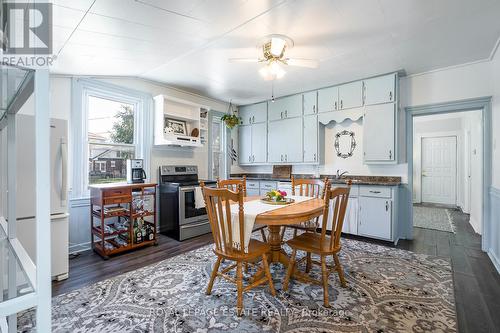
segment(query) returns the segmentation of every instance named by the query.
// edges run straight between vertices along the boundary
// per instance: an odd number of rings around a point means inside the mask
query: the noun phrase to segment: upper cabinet
[[[258,103],[239,107],[239,115],[242,121],[243,125],[266,122],[267,120],[267,103],[265,102]]]
[[[396,73],[364,80],[365,105],[370,105],[386,103],[394,102],[396,98],[395,94],[396,92]]]
[[[309,115],[316,114],[317,112],[317,91],[311,91],[313,92],[308,92],[303,94],[303,114],[305,115]]]
[[[357,81],[338,86],[338,101],[340,110],[359,107],[363,106],[363,81]]]
[[[398,73],[389,74],[289,96],[270,101],[239,107],[243,125],[239,127],[240,135],[240,164],[281,164],[320,164],[324,155],[325,145],[324,132],[318,123],[325,125],[333,121],[340,123],[347,119],[355,121],[363,118],[363,137],[364,141],[362,146],[365,164],[395,164],[404,162],[404,148],[397,138],[404,137],[404,126],[399,124],[403,119],[398,108]]]
[[[260,163],[265,163],[267,158],[267,122],[262,123],[258,123],[250,125],[243,125],[239,126],[239,164],[244,165]]]
[[[268,102],[268,115],[269,121],[278,120],[296,117],[300,117],[302,114],[302,94],[298,94],[277,99],[273,103],[272,101]]]
[[[273,163],[284,163],[286,164],[299,163],[303,162],[302,143],[303,130],[302,117],[296,117],[296,118],[281,120],[279,121],[269,122],[268,139],[268,162]]]
[[[318,90],[317,105],[318,103],[318,112],[323,112],[334,111],[339,109],[338,100],[338,87],[331,87]]]
[[[395,149],[396,145],[396,107],[395,103],[388,103],[384,104],[380,104],[365,107],[364,120],[363,118],[364,138],[363,146],[364,152],[364,158],[365,164],[375,164],[395,162],[396,160],[396,153]]]
[[[303,144],[303,162],[308,163],[319,163],[318,142],[318,133],[319,135],[318,126],[318,119],[316,115],[308,115],[303,118],[303,128],[304,133]]]

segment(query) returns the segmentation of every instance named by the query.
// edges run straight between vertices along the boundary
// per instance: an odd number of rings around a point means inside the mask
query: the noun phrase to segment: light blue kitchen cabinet
[[[339,109],[338,100],[338,88],[336,85],[335,87],[331,87],[318,90],[317,95],[317,106],[318,112],[325,112],[334,111]]]
[[[317,91],[312,91],[303,94],[303,112],[304,116],[309,115],[317,114]]]
[[[265,163],[267,158],[267,149],[266,151],[267,143],[267,123],[259,123],[251,125],[252,131],[251,135],[252,157],[252,163]]]
[[[388,75],[372,78],[364,80],[365,105],[373,105],[377,104],[394,102],[396,98],[396,72]]]
[[[284,148],[285,144],[283,144],[284,134],[286,131],[286,121],[282,120],[278,121],[269,122],[268,127],[268,163],[279,163],[284,162]]]
[[[296,117],[300,117],[302,114],[302,94],[294,95],[276,99],[274,102],[270,101],[268,103],[268,115],[269,121],[279,120],[284,119]]]
[[[392,200],[387,198],[371,197],[360,196],[359,199],[360,210],[359,214],[358,235],[386,240],[392,240]]]
[[[258,123],[256,124],[239,126],[239,163],[247,165],[257,163],[265,163],[267,156],[267,123]]]
[[[392,163],[396,161],[395,150],[396,144],[395,140],[396,136],[396,103],[388,103],[386,104],[382,104],[367,106],[365,108],[363,120],[364,138],[363,146],[364,154],[364,160],[365,164]]]
[[[238,127],[238,132],[239,136],[238,140],[239,148],[238,156],[239,160],[239,164],[252,164],[252,125],[242,125]]]
[[[304,132],[303,146],[304,152],[303,162],[308,163],[316,163],[319,161],[318,146],[318,120],[316,115],[310,115],[308,116],[304,116],[303,124]]]
[[[239,115],[242,121],[243,125],[266,122],[267,120],[267,102],[262,102],[260,103],[252,104],[239,107]]]
[[[283,120],[285,124],[285,130],[282,134],[286,137],[282,143],[285,149],[284,154],[284,162],[289,163],[299,163],[303,161],[303,153],[302,149],[303,135],[303,121],[302,117],[298,117],[300,118],[295,118]]]
[[[357,81],[338,86],[338,96],[339,108],[340,110],[359,107],[363,106],[363,81]]]
[[[268,139],[268,163],[283,163],[288,164],[295,163],[299,163],[303,161],[302,150],[302,117],[287,119],[277,121],[269,122]]]

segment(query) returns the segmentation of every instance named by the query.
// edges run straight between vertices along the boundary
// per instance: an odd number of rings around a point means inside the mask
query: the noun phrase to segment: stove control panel
[[[198,174],[198,170],[197,166],[160,166],[160,174],[161,176],[168,175],[196,175]]]

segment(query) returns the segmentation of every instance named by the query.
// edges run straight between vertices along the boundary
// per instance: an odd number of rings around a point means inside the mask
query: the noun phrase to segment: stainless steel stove
[[[198,171],[197,166],[160,166],[159,171],[160,206],[160,232],[166,235],[181,241],[190,238],[211,232],[210,226],[205,208],[196,208],[195,199],[195,187],[199,186]],[[209,187],[216,187],[216,181],[204,180],[205,185]]]

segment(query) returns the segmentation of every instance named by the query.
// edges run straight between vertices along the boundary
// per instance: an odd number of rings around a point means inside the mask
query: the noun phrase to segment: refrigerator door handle
[[[62,165],[61,178],[61,197],[62,205],[66,207],[67,195],[67,164],[68,160],[67,155],[68,154],[67,149],[67,144],[64,138],[61,138],[61,159]]]

